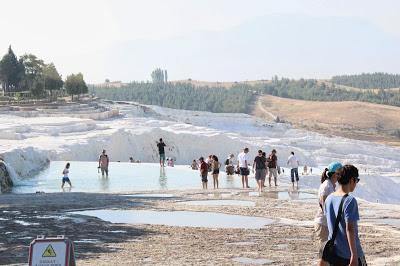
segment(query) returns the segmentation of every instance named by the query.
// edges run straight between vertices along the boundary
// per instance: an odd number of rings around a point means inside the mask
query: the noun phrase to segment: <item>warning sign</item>
[[[30,246],[29,255],[29,266],[75,266],[74,251],[73,245],[71,241],[63,236],[60,236],[55,238],[51,238],[39,237],[33,241]]]
[[[51,244],[49,244],[45,250],[42,255],[42,257],[56,257],[56,254]]]

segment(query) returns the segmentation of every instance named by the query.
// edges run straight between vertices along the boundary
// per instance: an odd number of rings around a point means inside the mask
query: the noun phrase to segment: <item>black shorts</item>
[[[207,175],[203,175],[202,177],[201,175],[202,182],[206,182],[207,183],[208,182]]]
[[[240,167],[240,175],[244,176],[248,176],[250,173],[249,169],[244,167]]]
[[[219,169],[214,169],[212,172],[213,175],[219,174]]]

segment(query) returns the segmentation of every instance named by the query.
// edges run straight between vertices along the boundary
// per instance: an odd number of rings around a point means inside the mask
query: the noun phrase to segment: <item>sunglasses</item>
[[[360,179],[361,178],[356,177],[355,179],[354,177],[354,182],[357,183],[359,183]]]

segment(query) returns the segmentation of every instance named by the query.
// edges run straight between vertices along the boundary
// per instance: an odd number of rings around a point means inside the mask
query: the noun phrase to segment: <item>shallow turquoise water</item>
[[[177,203],[180,204],[194,206],[238,206],[253,207],[256,205],[255,202],[251,201],[239,200],[195,200],[191,201],[182,201]]]
[[[69,177],[72,183],[72,190],[66,183],[64,191],[81,192],[123,192],[140,191],[161,190],[201,188],[201,179],[199,175],[199,171],[192,170],[187,166],[165,167],[163,171],[158,164],[136,163],[111,163],[109,169],[109,178],[102,177],[97,168],[98,162],[70,162],[71,164]],[[38,191],[49,192],[58,192],[62,191],[61,186],[62,172],[67,162],[55,161],[50,163],[49,167],[34,177],[18,181],[12,192],[17,193],[34,193]],[[221,171],[219,178],[220,188],[241,188],[241,179],[237,175],[228,177]],[[208,176],[208,188],[212,189],[212,177]],[[250,186],[255,187],[256,185],[254,179],[249,177]]]
[[[275,221],[267,218],[247,216],[223,214],[223,213],[204,212],[182,211],[161,211],[139,210],[90,210],[88,211],[71,212],[71,214],[76,214],[88,216],[93,216],[112,223],[143,224],[163,225],[174,226],[204,227],[209,228],[230,228],[253,229],[261,228]]]

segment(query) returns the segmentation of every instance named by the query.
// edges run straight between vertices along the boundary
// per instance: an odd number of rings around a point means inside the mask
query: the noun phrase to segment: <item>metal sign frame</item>
[[[30,244],[29,251],[29,266],[33,266],[32,262],[33,250],[35,244],[37,243],[41,243],[45,242],[50,244],[56,242],[64,242],[66,245],[65,262],[64,266],[76,266],[75,262],[74,249],[73,242],[67,238],[63,236],[52,237],[38,236],[36,240],[35,238]]]

